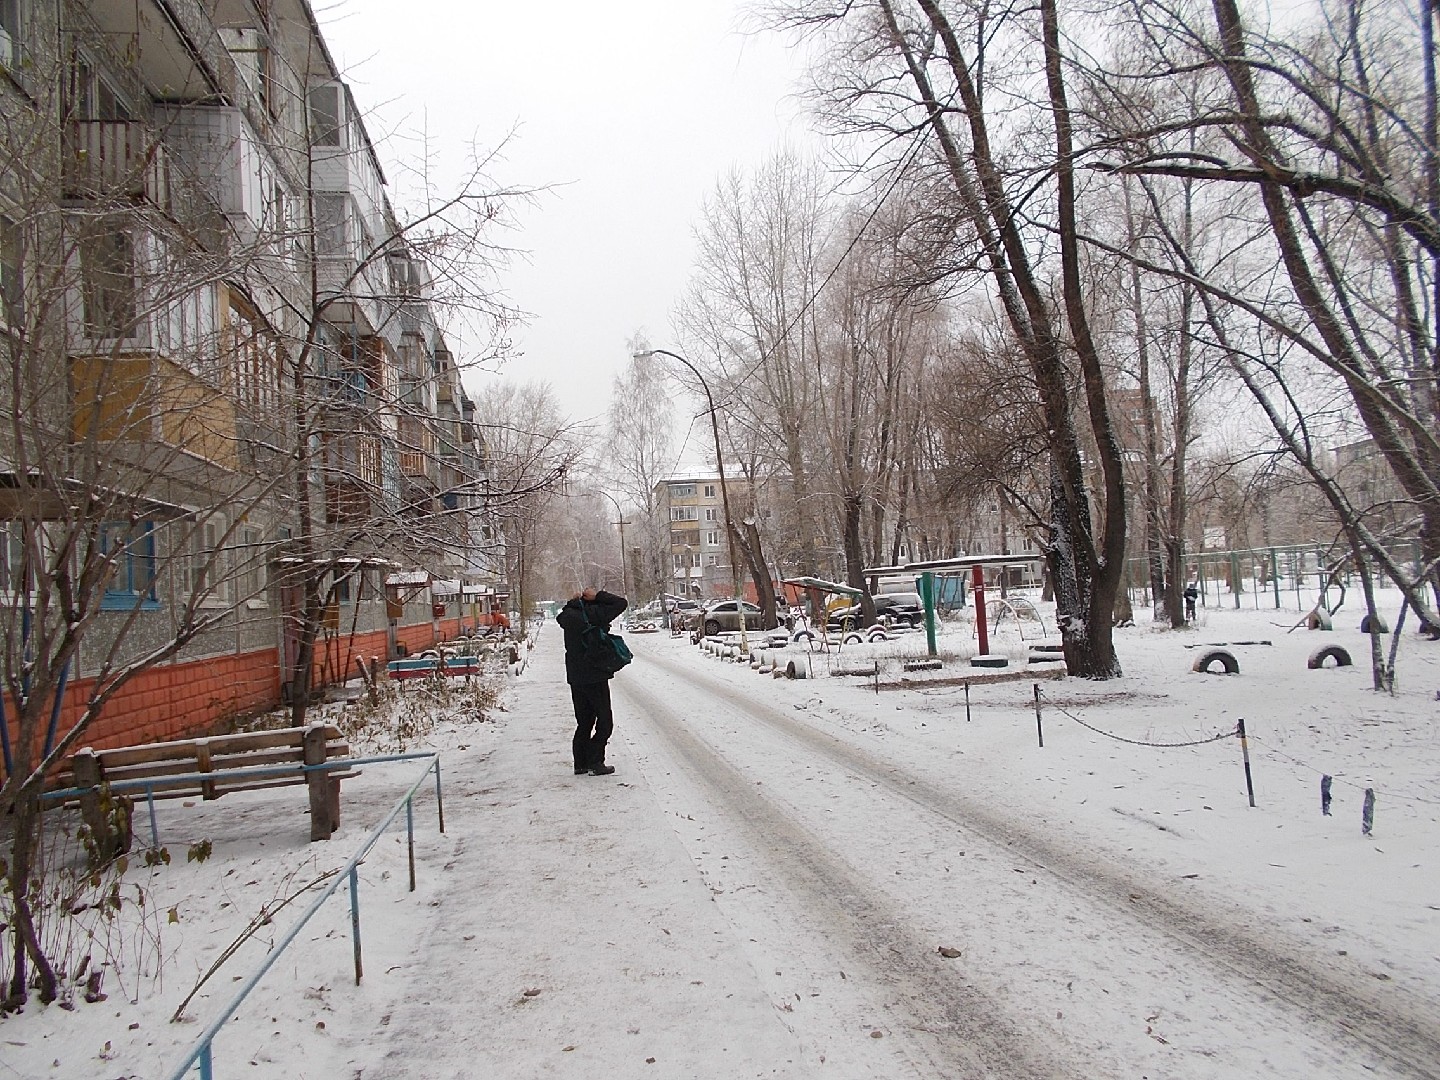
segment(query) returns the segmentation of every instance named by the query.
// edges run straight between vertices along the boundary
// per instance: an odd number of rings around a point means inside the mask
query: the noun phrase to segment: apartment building
[[[668,543],[671,572],[670,590],[676,595],[703,599],[733,595],[733,577],[727,540],[723,499],[718,475],[682,475],[662,480],[655,485],[656,504],[664,513],[668,526]],[[738,481],[727,478],[732,497],[739,498]]]
[[[0,339],[10,384],[0,431],[0,584],[7,734],[21,740],[43,694],[54,714],[48,741],[97,709],[84,742],[105,745],[195,733],[349,674],[354,656],[388,655],[456,634],[503,594],[484,503],[485,450],[452,352],[431,301],[432,271],[398,220],[361,113],[327,49],[311,6],[302,0],[0,0]]]

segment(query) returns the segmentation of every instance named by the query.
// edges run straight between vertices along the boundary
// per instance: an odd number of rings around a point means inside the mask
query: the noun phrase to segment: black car
[[[924,624],[924,609],[922,600],[917,593],[881,593],[873,596],[877,619],[887,625],[919,627]],[[831,611],[829,618],[829,626],[834,629],[849,629],[859,625],[861,610],[859,603]]]

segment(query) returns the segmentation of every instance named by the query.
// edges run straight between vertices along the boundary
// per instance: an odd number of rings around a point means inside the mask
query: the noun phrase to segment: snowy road
[[[681,825],[678,831],[769,994],[810,1059],[841,1075],[912,1077],[1434,1077],[1440,1074],[1440,1021],[1431,1004],[1378,979],[1357,980],[1352,969],[1265,923],[1263,918],[1097,839],[1049,833],[966,774],[956,761],[885,726],[815,708],[818,685],[780,684],[650,638],[637,666],[616,682],[618,711],[649,786]]]

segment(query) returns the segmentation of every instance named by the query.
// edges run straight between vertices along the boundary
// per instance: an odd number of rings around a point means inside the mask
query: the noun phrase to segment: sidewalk
[[[420,936],[406,974],[395,973],[385,995],[404,1000],[383,1021],[384,1061],[355,1073],[367,1080],[407,1077],[605,1078],[796,1077],[808,1074],[797,1062],[801,1047],[761,988],[704,884],[625,747],[623,716],[612,745],[613,777],[574,776],[568,745],[573,727],[558,634],[550,625],[542,633],[523,676],[513,679],[491,752],[462,754],[446,775],[447,861],[421,872],[436,883],[431,900],[434,921]],[[373,1062],[377,1046],[361,1046],[349,1064]]]

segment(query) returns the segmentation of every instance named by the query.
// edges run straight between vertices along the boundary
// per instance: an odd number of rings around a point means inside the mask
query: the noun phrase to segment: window
[[[35,575],[32,567],[26,562],[25,524],[19,521],[10,521],[0,524],[0,595],[13,601],[21,594],[27,594],[32,590]]]
[[[131,336],[136,319],[135,288],[135,255],[132,237],[122,229],[97,230],[85,237],[80,245],[85,329],[92,337],[121,338]]]
[[[22,61],[20,42],[21,38],[20,0],[0,0],[0,67],[19,68]]]
[[[706,539],[705,541],[708,546],[718,546],[720,543],[720,533],[717,531],[713,531],[705,533]]]
[[[19,226],[4,216],[0,216],[0,323],[13,327],[19,327],[23,319],[23,282],[22,277],[23,255],[22,235]]]
[[[693,497],[695,493],[695,489],[694,485],[676,485],[671,488],[671,498],[682,498]]]
[[[266,593],[268,582],[265,547],[262,532],[259,528],[247,527],[240,530],[239,545],[234,554],[237,571],[237,581],[242,597],[250,607],[264,607],[268,601]]]
[[[705,512],[705,521],[714,521],[718,520],[718,512],[713,508],[707,508]]]
[[[183,557],[175,560],[182,604],[193,598],[200,606],[219,606],[229,599],[228,565],[230,552],[221,548],[227,530],[223,520],[213,518],[208,521],[196,523],[182,535],[182,550],[189,549]]]
[[[316,253],[322,256],[343,257],[350,253],[347,223],[348,214],[347,197],[343,194],[322,193],[314,195],[314,224]]]
[[[154,529],[150,522],[133,523],[103,523],[100,532],[100,553],[110,564],[110,572],[101,605],[102,610],[154,609],[159,607],[155,591],[156,550]]]
[[[337,84],[313,87],[309,93],[310,119],[310,137],[315,146],[342,146],[341,134],[342,118],[340,89]]]
[[[716,494],[716,486],[712,484],[704,485],[703,492],[704,496],[708,498],[714,498]]]
[[[708,565],[711,567],[717,567],[720,565],[719,560],[719,556],[716,554],[712,554],[708,556]]]
[[[333,589],[332,594],[335,601],[344,604],[350,603],[352,598],[351,591],[351,579],[348,572],[338,570],[333,572]]]
[[[281,403],[280,386],[281,380],[280,343],[263,320],[232,298],[228,319],[229,345],[233,391],[237,399],[257,412],[264,412],[278,409]]]
[[[697,508],[693,507],[672,507],[671,514],[671,520],[676,521],[688,521],[697,519]]]

